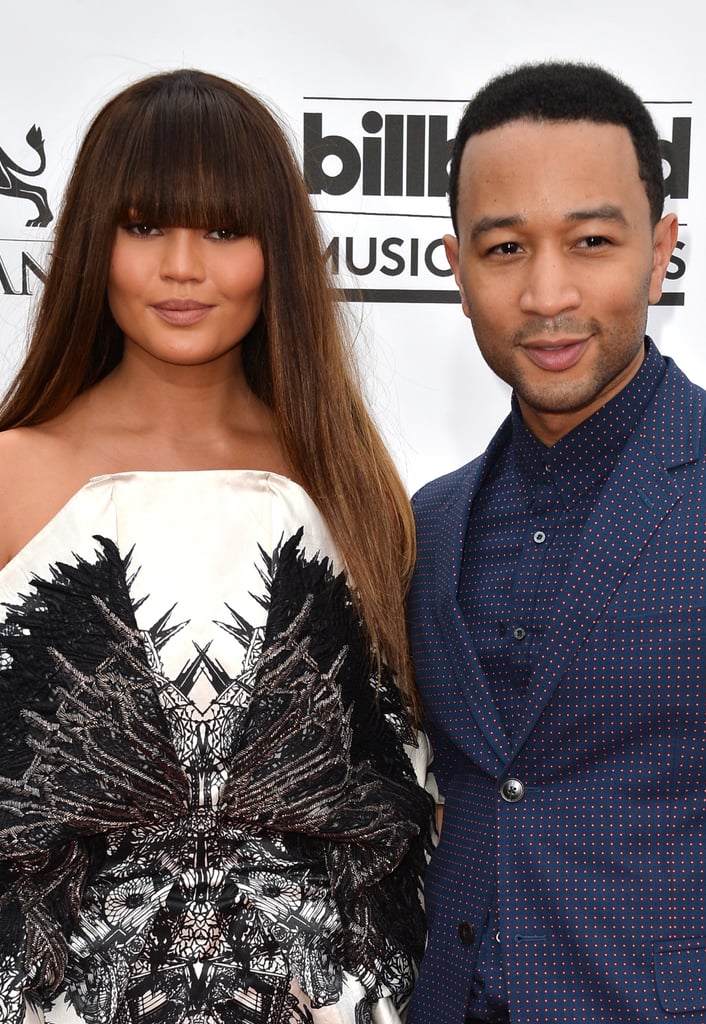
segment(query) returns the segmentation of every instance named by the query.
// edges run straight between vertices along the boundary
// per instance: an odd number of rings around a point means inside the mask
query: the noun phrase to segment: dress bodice
[[[389,672],[378,682],[370,670],[367,642],[328,528],[310,497],[290,479],[259,471],[210,471],[194,473],[125,473],[93,479],[0,571],[0,699],[8,711],[8,741],[0,756],[0,855],[3,859],[4,912],[0,996],[9,1007],[24,988],[30,1013],[50,1024],[197,1024],[396,1021],[407,1000],[425,939],[419,885],[429,843],[430,798],[424,787],[429,752],[423,737],[411,731]]]

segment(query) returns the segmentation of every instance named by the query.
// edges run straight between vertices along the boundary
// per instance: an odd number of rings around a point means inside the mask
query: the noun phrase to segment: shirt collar
[[[620,452],[633,432],[665,372],[666,364],[655,345],[647,337],[645,357],[637,373],[618,394],[551,447],[544,446],[525,426],[515,394],[512,399],[512,452],[522,488],[530,501],[538,486],[553,482],[566,506],[574,505],[592,492],[597,492],[608,477]]]

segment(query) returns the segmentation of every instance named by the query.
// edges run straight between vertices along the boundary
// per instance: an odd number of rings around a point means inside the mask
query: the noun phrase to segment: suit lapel
[[[436,601],[441,629],[455,665],[457,682],[467,706],[492,752],[490,762],[486,756],[479,759],[479,763],[488,771],[500,771],[510,753],[511,745],[494,702],[458,602],[458,591],[464,546],[471,506],[487,471],[511,436],[511,422],[509,417],[500,428],[482,457],[471,465],[468,476],[445,513],[446,536],[454,538],[454,542],[439,552],[436,576]]]
[[[700,437],[706,399],[668,359],[667,371],[654,402],[640,428],[619,459],[586,526],[563,589],[551,617],[552,625],[534,668],[525,710],[511,741],[507,737],[458,604],[458,585],[470,510],[483,478],[512,433],[510,417],[504,422],[483,456],[469,467],[469,473],[445,512],[445,535],[454,540],[439,551],[436,576],[436,602],[441,630],[453,659],[459,691],[488,746],[469,751],[482,769],[500,774],[523,746],[555,689],[602,612],[659,525],[679,501],[681,490],[668,470],[699,458]]]
[[[699,438],[704,407],[703,395],[670,363],[667,375],[660,389],[662,399],[667,392],[672,402],[658,401],[646,417],[640,430],[621,455],[587,523],[564,585],[550,617],[552,624],[534,667],[525,712],[513,738],[514,753],[521,748],[580,647],[654,532],[680,499],[680,488],[668,470],[698,458]]]

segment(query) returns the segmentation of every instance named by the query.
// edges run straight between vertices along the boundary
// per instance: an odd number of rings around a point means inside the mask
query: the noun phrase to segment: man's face
[[[657,302],[677,233],[676,216],[668,215],[652,230],[648,200],[629,131],[621,126],[588,122],[538,122],[519,120],[469,138],[461,161],[457,215],[459,237],[445,236],[447,254],[460,288],[464,312],[471,320],[477,342],[487,364],[516,391],[526,424],[546,444],[553,444],[623,388],[641,365],[648,302]]]

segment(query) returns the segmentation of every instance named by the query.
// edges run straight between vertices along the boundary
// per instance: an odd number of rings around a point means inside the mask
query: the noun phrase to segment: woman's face
[[[227,229],[213,230],[176,227],[155,227],[135,221],[118,228],[112,250],[107,295],[113,317],[124,334],[126,350],[133,345],[150,357],[170,364],[188,366],[240,358],[238,346],[253,326],[261,310],[265,268],[261,245],[252,237],[237,235]]]

